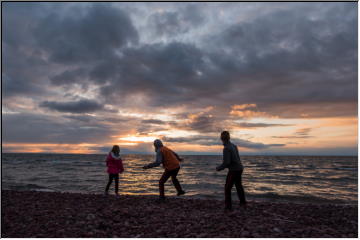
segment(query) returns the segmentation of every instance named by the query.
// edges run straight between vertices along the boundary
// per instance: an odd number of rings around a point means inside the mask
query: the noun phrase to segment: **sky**
[[[104,153],[109,151],[114,144],[119,144],[122,153],[153,153],[153,139],[160,138],[168,146],[182,154],[222,154],[222,146],[219,138],[221,131],[227,130],[242,154],[337,155],[357,155],[358,142],[358,87],[357,2],[296,3],[223,2],[217,3],[160,2],[154,3],[126,2],[105,3],[37,2],[31,3],[2,2],[2,152]]]

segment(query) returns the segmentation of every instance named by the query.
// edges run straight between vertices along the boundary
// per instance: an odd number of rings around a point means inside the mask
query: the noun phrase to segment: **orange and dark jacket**
[[[168,148],[164,146],[159,149],[162,154],[163,160],[163,166],[167,171],[173,170],[180,167],[180,163],[178,159],[174,153],[173,151]]]

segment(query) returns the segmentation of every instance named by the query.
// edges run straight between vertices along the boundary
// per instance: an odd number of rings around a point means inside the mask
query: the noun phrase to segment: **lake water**
[[[242,156],[241,160],[245,168],[243,176],[243,183],[247,198],[251,200],[288,201],[326,203],[331,202],[335,203],[356,204],[358,197],[358,164],[357,157],[316,156]],[[105,155],[93,154],[89,155],[75,154],[33,154],[3,153],[2,158],[2,189],[92,193],[103,193],[108,178],[105,165]],[[223,199],[224,186],[227,170],[219,172],[215,171],[215,167],[222,162],[222,156],[217,156],[205,155],[201,156],[182,156],[185,160],[179,173],[178,178],[186,193],[185,197],[189,196],[199,198]],[[158,181],[163,171],[161,166],[152,169],[144,170],[142,166],[155,160],[153,155],[122,155],[125,171],[120,177],[120,194],[158,195]],[[169,178],[165,186],[165,195],[174,196],[176,192]],[[237,200],[235,186],[233,192],[233,199]],[[114,183],[110,189],[113,195]]]

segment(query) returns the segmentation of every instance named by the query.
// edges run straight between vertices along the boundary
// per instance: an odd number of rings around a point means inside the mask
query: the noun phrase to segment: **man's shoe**
[[[178,192],[177,195],[177,196],[184,195],[186,192],[182,190],[183,191]]]

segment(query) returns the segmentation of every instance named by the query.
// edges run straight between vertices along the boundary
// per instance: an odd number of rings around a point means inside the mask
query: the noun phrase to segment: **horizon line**
[[[342,154],[295,154],[273,153],[264,153],[258,154],[248,153],[244,153],[246,154],[241,154],[241,156],[322,156],[327,157],[325,156],[337,157],[335,156],[342,157],[358,157],[358,154],[354,155],[352,154],[346,155]],[[3,152],[0,154],[52,154],[57,155],[55,154],[70,155],[98,155],[107,154],[107,152],[93,153],[70,153],[42,152]],[[180,154],[186,156],[222,156],[222,154],[221,153],[217,154],[205,153],[185,153],[177,152]],[[156,155],[153,153],[142,152],[137,152],[131,153],[124,153],[121,155]]]

